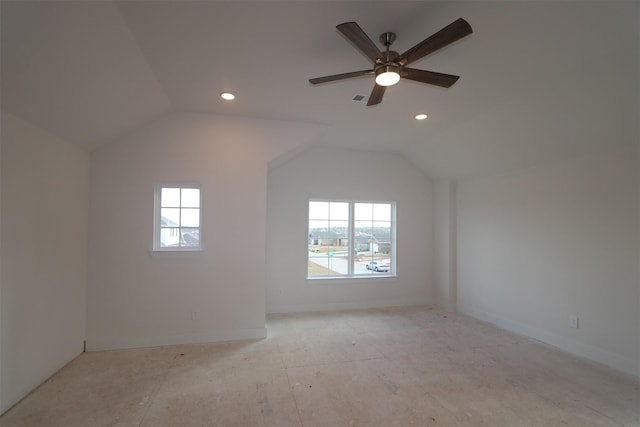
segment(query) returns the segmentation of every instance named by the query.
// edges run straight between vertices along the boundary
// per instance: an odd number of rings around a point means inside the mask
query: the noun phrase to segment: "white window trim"
[[[198,184],[188,183],[162,183],[156,185],[154,191],[154,212],[153,229],[152,248],[149,253],[153,257],[158,257],[171,256],[177,254],[196,254],[201,253],[204,249],[202,235],[203,237],[203,226],[202,203],[203,195],[202,186]],[[199,203],[199,229],[200,239],[198,247],[160,247],[161,215],[161,188],[198,189],[200,198]]]
[[[350,282],[371,279],[378,281],[384,280],[389,281],[396,281],[398,277],[396,260],[397,256],[396,229],[397,209],[396,201],[382,200],[337,199],[326,198],[309,198],[307,202],[306,215],[306,233],[307,265],[309,261],[308,251],[309,225],[309,202],[315,201],[320,202],[328,202],[349,203],[349,242],[355,242],[355,227],[353,227],[355,204],[360,203],[373,203],[388,204],[392,205],[391,214],[391,224],[392,254],[390,261],[391,268],[389,274],[353,274],[354,263],[353,259],[355,251],[352,244],[349,245],[348,271],[348,275],[324,276],[312,276],[306,275],[308,281],[337,281]]]

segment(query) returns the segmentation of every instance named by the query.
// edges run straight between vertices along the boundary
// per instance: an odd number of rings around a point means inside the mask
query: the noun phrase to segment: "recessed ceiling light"
[[[219,95],[225,100],[230,101],[235,99],[235,95],[231,93],[227,92],[224,92]]]
[[[417,114],[415,117],[416,120],[424,120],[428,117],[427,114],[421,113],[423,114]]]

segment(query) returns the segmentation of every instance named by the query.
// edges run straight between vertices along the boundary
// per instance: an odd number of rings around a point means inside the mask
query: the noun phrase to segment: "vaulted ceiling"
[[[639,95],[640,7],[638,2],[581,2],[281,1],[1,1],[2,108],[69,142],[92,151],[176,110],[286,121],[309,125],[313,144],[403,153],[432,177],[462,180],[638,142]],[[355,20],[375,42],[382,32],[393,31],[398,35],[393,50],[404,51],[461,16],[473,26],[473,34],[412,64],[412,67],[462,76],[449,90],[404,80],[388,89],[382,104],[371,107],[353,100],[354,95],[369,95],[374,84],[371,75],[315,86],[308,83],[309,78],[369,68],[369,60],[335,29],[336,24]],[[218,94],[230,90],[238,96],[232,103],[221,100]],[[430,117],[419,123],[413,117],[422,111]]]

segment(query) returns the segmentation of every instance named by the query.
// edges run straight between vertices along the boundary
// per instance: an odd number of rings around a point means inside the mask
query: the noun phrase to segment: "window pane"
[[[161,188],[161,207],[180,207],[180,188]]]
[[[174,208],[161,208],[161,227],[179,226],[180,222],[180,209]]]
[[[310,201],[309,206],[309,219],[329,219],[329,202]]]
[[[182,228],[181,231],[182,237],[181,246],[188,247],[200,247],[200,237],[198,228]]]
[[[364,233],[370,235],[373,233],[373,225],[372,221],[368,220],[370,221],[355,221],[354,224],[356,234],[359,233]]]
[[[309,228],[310,232],[313,231],[318,231],[322,230],[327,231],[329,227],[329,221],[325,220],[310,220],[309,223]]]
[[[334,252],[330,252],[328,258],[328,264],[329,274],[334,275],[348,275],[348,258],[343,255],[339,253]]]
[[[181,209],[181,221],[180,225],[183,227],[199,227],[199,222],[200,218],[199,213],[199,209]]]
[[[388,257],[391,253],[392,248],[391,233],[391,229],[390,225],[388,226],[381,226],[375,228],[375,233],[374,237],[376,242],[376,253],[385,255]]]
[[[332,255],[316,256],[310,256],[308,264],[308,273],[309,277],[318,276],[339,276],[348,274],[348,261],[338,258],[331,254]]]
[[[325,262],[321,260],[327,257],[326,252],[322,252],[318,249],[314,249],[309,251],[309,260],[319,263]]]
[[[329,235],[330,237],[329,245],[331,246],[329,249],[329,256],[337,256],[348,257],[349,239],[348,221],[330,221]]]
[[[373,204],[369,203],[355,203],[354,210],[354,220],[369,220],[373,219]]]
[[[200,190],[196,188],[183,188],[182,190],[181,207],[200,208]]]
[[[178,228],[162,228],[160,231],[160,247],[175,247],[179,246],[180,240],[180,233]]]
[[[331,275],[335,275],[335,272],[332,272],[328,267],[328,258],[323,256],[324,257],[310,257],[308,264],[308,277],[315,277],[322,276],[326,277]]]
[[[347,237],[349,232],[348,227],[348,221],[337,221],[331,220],[330,222],[329,220],[330,228],[330,232],[342,235],[343,237]]]
[[[373,219],[378,220],[383,220],[390,221],[391,219],[391,205],[389,204],[373,204]]]
[[[309,230],[308,277],[324,277],[339,276],[348,274],[349,226],[349,204],[342,202],[325,202],[309,201]]]
[[[341,202],[330,202],[329,209],[329,218],[332,220],[348,220],[349,216],[349,204]]]
[[[326,275],[327,273],[326,268],[319,268],[326,265],[326,255],[324,252],[320,252],[319,249],[314,249],[309,251],[309,265],[308,267],[310,275]]]
[[[373,222],[374,229],[373,230],[373,234],[376,238],[381,239],[385,239],[389,240],[391,235],[391,226],[390,222],[386,222],[382,221],[378,222]]]
[[[361,231],[358,231],[358,228],[356,228],[356,232],[354,234],[354,247],[357,253],[368,253],[372,251],[372,244],[375,243],[375,239],[373,235],[370,231],[370,226],[365,232]]]
[[[366,268],[368,263],[372,260],[372,256],[367,253],[357,253],[354,259],[354,275],[360,275],[369,273],[369,270]]]

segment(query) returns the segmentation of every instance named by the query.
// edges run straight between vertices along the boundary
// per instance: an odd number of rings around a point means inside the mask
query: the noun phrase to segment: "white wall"
[[[640,375],[640,319],[639,234],[638,147],[634,145],[624,150],[555,163],[459,184],[457,188],[458,228],[458,307],[461,311],[632,374]],[[569,327],[569,315],[579,316],[579,329]]]
[[[455,197],[455,183],[448,180],[439,180],[434,182],[434,270],[435,300],[440,307],[454,311],[456,302],[456,220]]]
[[[5,127],[3,121],[4,121],[2,112],[0,109],[0,415],[6,410],[3,398],[3,389],[2,385],[3,381],[3,356],[2,358],[3,350],[2,343],[3,339],[2,328],[2,321],[3,317],[2,310],[3,278],[2,269],[3,260],[2,253],[2,222],[2,156],[2,142],[4,138],[1,132]]]
[[[430,180],[406,159],[396,154],[328,148],[311,148],[284,164],[270,171],[268,177],[267,312],[286,312],[425,304],[433,301],[432,242],[432,186]],[[397,279],[353,279],[307,280],[307,264],[308,202],[310,198],[387,201],[397,201]]]
[[[0,413],[5,411],[82,351],[85,336],[89,199],[89,154],[46,133],[10,114],[2,112],[1,135],[2,142],[1,217],[0,228],[2,236],[0,258],[2,262],[1,278],[0,377],[1,392]]]
[[[195,114],[172,114],[120,141],[105,146],[92,154],[90,273],[88,297],[87,349],[92,350],[264,337],[265,333],[265,273],[267,170],[269,161],[302,143],[313,133],[310,127],[292,123]],[[151,256],[153,225],[154,187],[160,183],[196,183],[202,185],[202,253],[174,256]],[[195,321],[191,315],[195,310],[198,314]]]

